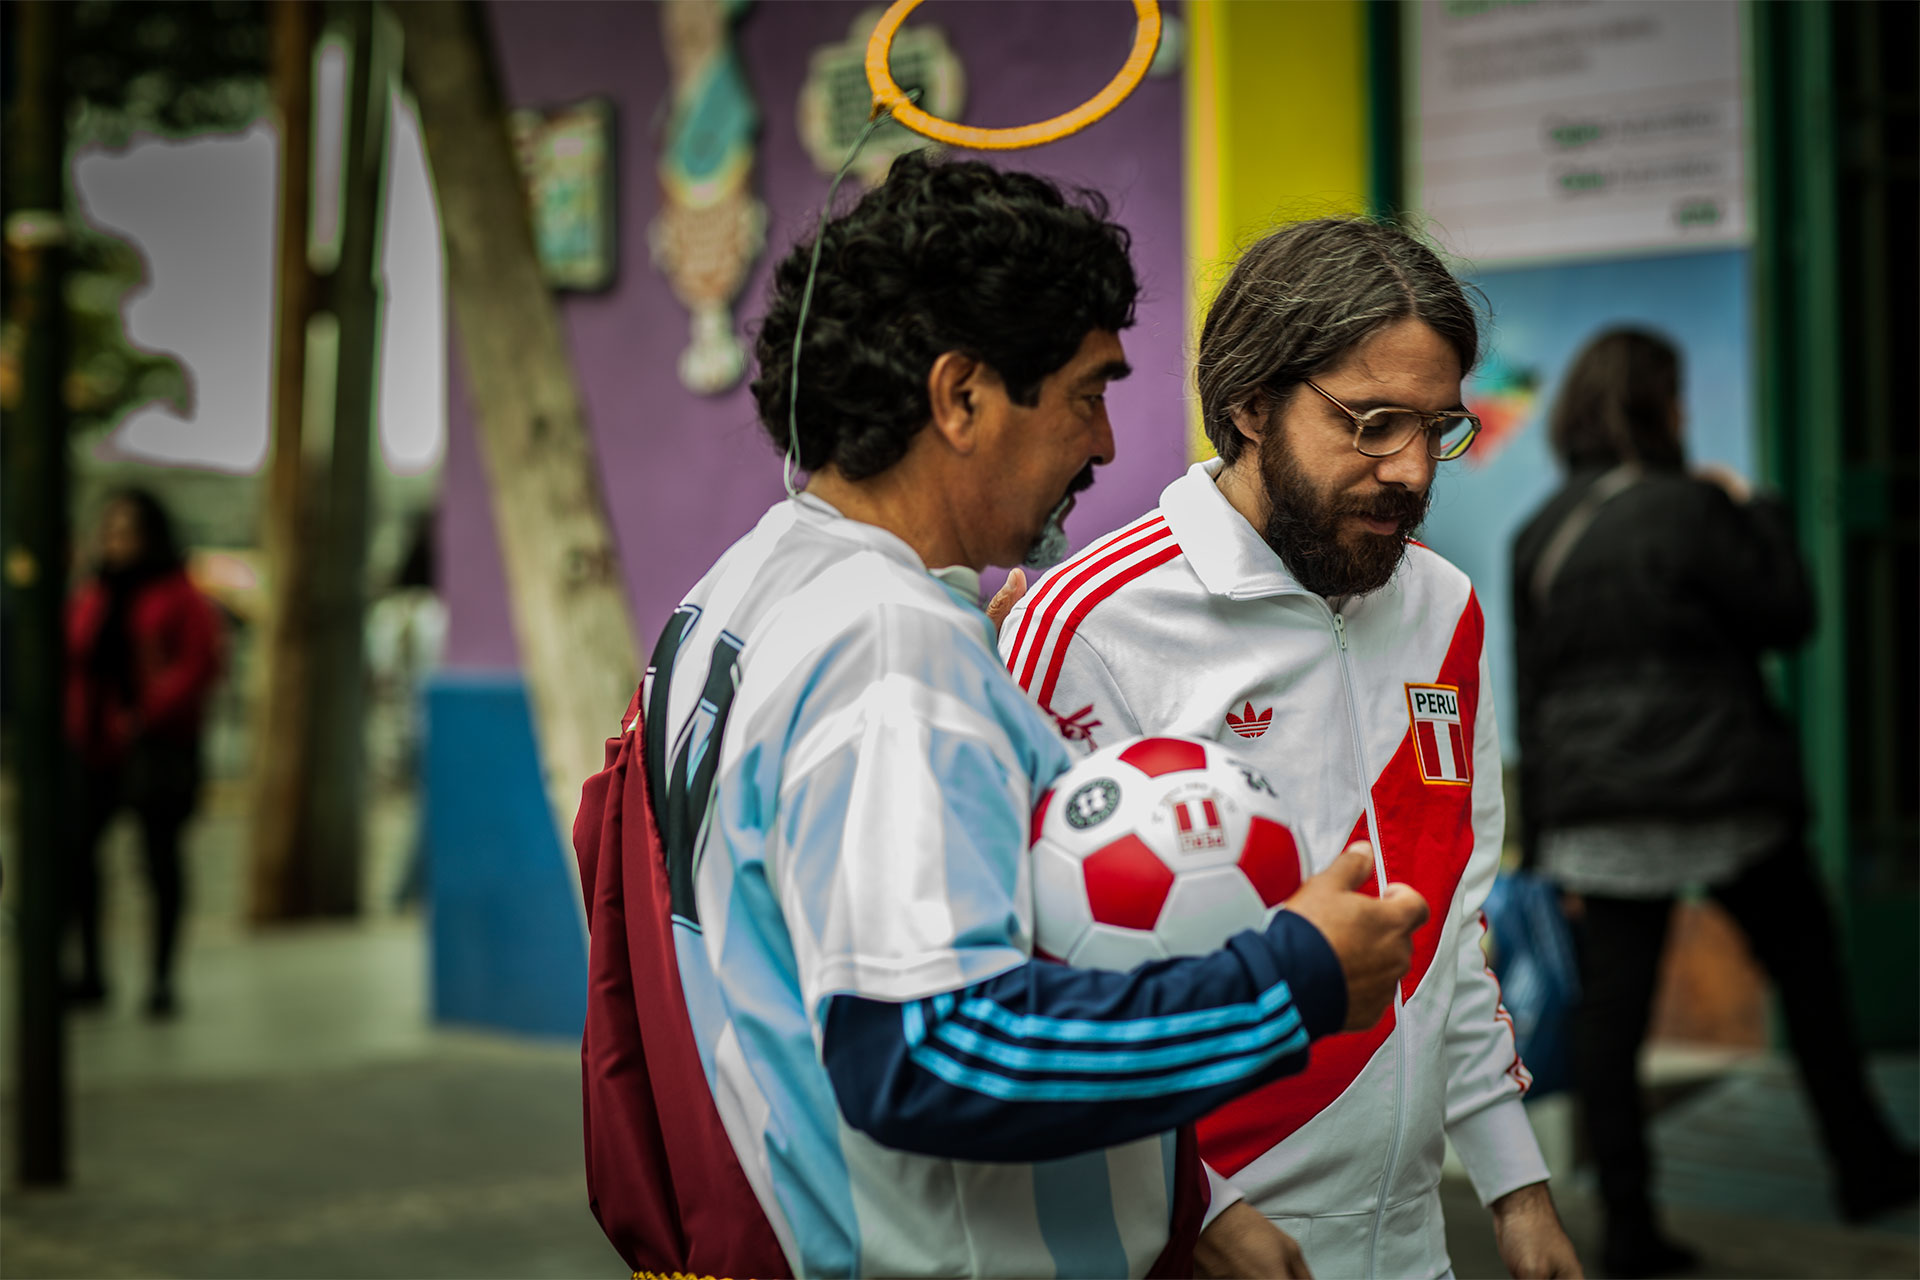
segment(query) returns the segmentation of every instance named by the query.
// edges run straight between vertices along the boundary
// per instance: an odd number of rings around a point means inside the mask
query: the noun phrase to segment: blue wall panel
[[[426,799],[433,1014],[436,1021],[475,1024],[543,1035],[578,1037],[583,1026],[586,991],[586,939],[572,852],[561,848],[540,778],[536,744],[524,686],[518,673],[458,671],[436,675],[427,686]]]

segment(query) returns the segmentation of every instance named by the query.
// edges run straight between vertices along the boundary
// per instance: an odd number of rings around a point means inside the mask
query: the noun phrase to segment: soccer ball
[[[1148,736],[1095,751],[1059,777],[1035,806],[1032,827],[1035,953],[1078,966],[1127,970],[1147,961],[1211,952],[1240,930],[1263,927],[1309,871],[1266,777],[1209,741]]]

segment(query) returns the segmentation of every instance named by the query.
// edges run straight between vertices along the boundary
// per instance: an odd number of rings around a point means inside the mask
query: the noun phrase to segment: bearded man
[[[1438,1189],[1446,1138],[1451,1138],[1493,1220],[1503,1258],[1515,1276],[1581,1274],[1546,1189],[1547,1171],[1520,1102],[1530,1081],[1480,946],[1486,929],[1480,910],[1497,870],[1504,824],[1500,758],[1479,606],[1466,576],[1411,537],[1425,513],[1438,463],[1463,455],[1479,425],[1461,404],[1461,382],[1478,357],[1477,318],[1461,287],[1432,252],[1402,231],[1363,220],[1320,219],[1269,234],[1240,260],[1209,312],[1197,360],[1204,425],[1217,453],[1164,490],[1161,506],[1052,571],[1016,606],[1000,632],[1003,658],[1040,705],[1089,746],[1144,733],[1217,738],[1264,771],[1292,813],[1293,832],[1320,867],[1357,839],[1371,842],[1378,885],[1401,880],[1419,888],[1431,912],[1392,1006],[1369,1031],[1318,1045],[1304,1074],[1234,1100],[1200,1122],[1206,1160],[1297,1242],[1318,1275],[1432,1277],[1450,1273]]]

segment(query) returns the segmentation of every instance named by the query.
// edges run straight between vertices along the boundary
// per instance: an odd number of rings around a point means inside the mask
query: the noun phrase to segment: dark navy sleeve
[[[964,989],[901,1004],[838,994],[829,1001],[823,1033],[823,1061],[847,1123],[885,1146],[938,1157],[984,1161],[1040,1161],[1108,1147],[1175,1128],[1254,1088],[1306,1066],[1310,1040],[1339,1030],[1346,1016],[1346,985],[1337,957],[1315,926],[1284,910],[1263,931],[1243,931],[1214,954],[1152,963],[1125,973],[1032,961]]]

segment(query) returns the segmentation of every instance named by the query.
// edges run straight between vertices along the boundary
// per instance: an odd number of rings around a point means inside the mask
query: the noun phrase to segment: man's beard
[[[1022,567],[1038,571],[1049,569],[1065,559],[1069,549],[1069,543],[1064,527],[1064,520],[1076,496],[1092,486],[1094,478],[1093,468],[1090,462],[1070,483],[1066,493],[1048,516],[1044,527],[1023,558]]]
[[[1387,487],[1366,496],[1326,494],[1315,488],[1275,424],[1261,443],[1259,461],[1270,509],[1263,536],[1301,586],[1327,599],[1368,593],[1386,585],[1403,557],[1407,542],[1422,521],[1430,503],[1431,489],[1418,493],[1401,487]],[[1394,522],[1397,532],[1385,535],[1360,530],[1351,543],[1342,539],[1342,527],[1350,515]]]

